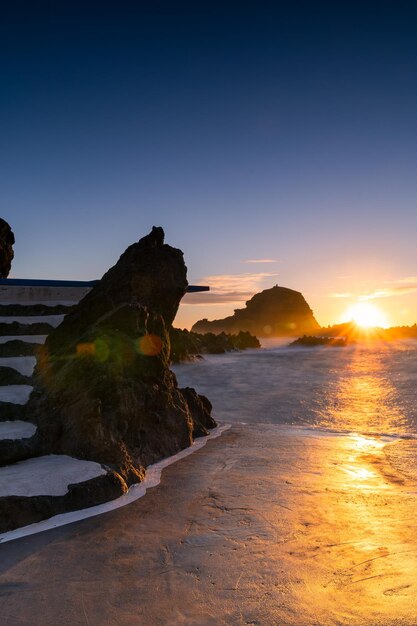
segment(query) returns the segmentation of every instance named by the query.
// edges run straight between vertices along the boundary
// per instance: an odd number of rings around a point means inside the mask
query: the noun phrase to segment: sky
[[[371,301],[383,310],[390,325],[417,322],[417,140],[417,73],[416,2],[403,0],[232,2],[121,1],[115,2],[22,2],[15,0],[0,7],[0,215],[10,223],[17,239],[11,276],[22,278],[98,279],[128,246],[157,225],[165,229],[166,242],[184,251],[190,283],[211,285],[211,293],[185,296],[175,324],[188,327],[203,316],[212,319],[230,314],[256,292],[277,284],[301,291],[322,325],[341,321],[355,301]]]

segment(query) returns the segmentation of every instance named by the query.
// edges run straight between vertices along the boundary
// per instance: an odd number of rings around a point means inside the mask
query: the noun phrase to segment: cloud
[[[210,286],[210,292],[199,292],[192,294],[187,294],[182,301],[183,304],[214,304],[241,303],[251,298],[256,292],[260,291],[266,287],[265,282],[270,278],[275,277],[279,274],[267,272],[253,273],[229,274],[207,276],[202,278],[199,283]]]
[[[247,259],[240,262],[247,264],[266,263],[274,263],[279,262],[275,259]]]
[[[409,277],[400,278],[393,281],[383,281],[383,285],[379,288],[367,291],[365,285],[370,283],[370,281],[360,281],[360,283],[365,292],[361,294],[349,292],[335,292],[328,294],[328,297],[341,299],[346,298],[355,298],[360,301],[364,301],[382,298],[396,297],[413,293],[417,293],[417,276],[407,276]]]
[[[181,305],[209,305],[233,303],[240,304],[249,299],[254,295],[253,292],[232,292],[218,293],[210,291],[211,292],[199,292],[186,294],[181,301]]]
[[[408,294],[417,292],[417,285],[409,285],[407,286],[397,287],[393,287],[376,290],[368,294],[362,295],[357,298],[360,300],[369,300],[373,299],[382,298],[394,297]]]
[[[353,294],[350,292],[344,292],[342,293],[332,293],[328,295],[328,297],[333,298],[349,298],[353,297]]]
[[[417,286],[417,276],[408,276],[410,277],[406,277],[399,279],[398,279],[394,282],[402,284],[404,283],[409,284],[416,284]]]

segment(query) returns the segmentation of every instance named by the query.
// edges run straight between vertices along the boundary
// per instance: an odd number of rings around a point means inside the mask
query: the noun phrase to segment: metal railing
[[[93,288],[100,280],[82,281],[60,280],[27,279],[18,279],[10,278],[4,279],[0,279],[0,286],[23,287],[52,287],[85,288]],[[187,293],[201,292],[210,290],[210,286],[190,285],[187,288]]]

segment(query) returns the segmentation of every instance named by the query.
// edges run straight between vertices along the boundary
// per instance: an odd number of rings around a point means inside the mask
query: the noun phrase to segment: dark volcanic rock
[[[39,450],[38,443],[38,438],[35,433],[35,436],[19,439],[0,439],[0,466],[8,465],[20,461],[25,460],[37,455]]]
[[[25,324],[18,322],[12,322],[10,323],[0,323],[0,336],[7,336],[30,335],[47,335],[53,330],[53,326],[49,324],[45,323],[41,323]]]
[[[20,405],[8,402],[4,402],[0,401],[0,422],[3,421],[22,419],[23,420],[25,419],[26,411],[26,405]]]
[[[127,249],[116,264],[49,336],[40,354],[34,379],[35,387],[27,407],[28,416],[38,424],[43,452],[61,453],[102,463],[113,468],[128,482],[140,480],[147,465],[163,457],[174,454],[192,443],[193,433],[204,434],[215,425],[208,401],[178,388],[175,376],[169,369],[169,330],[181,299],[187,289],[186,270],[182,252],[163,243],[163,229],[153,229],[152,233]]]
[[[247,301],[245,309],[236,309],[234,315],[219,320],[209,321],[205,319],[199,321],[192,327],[192,331],[198,333],[236,333],[240,331],[247,331],[259,337],[299,335],[301,333],[310,333],[320,328],[310,308],[301,293],[284,287],[275,286],[257,294]]]
[[[346,339],[341,337],[324,337],[310,336],[304,335],[291,343],[290,346],[295,347],[302,347],[329,346],[332,347],[345,347],[349,344]]]
[[[170,330],[171,352],[171,362],[176,363],[192,359],[203,354],[221,354],[232,351],[253,348],[259,348],[260,344],[259,340],[248,332],[240,331],[237,335],[233,335],[222,333],[217,334],[212,333],[200,334],[186,330],[173,328]]]
[[[0,357],[28,356],[32,356],[37,354],[40,348],[39,344],[31,343],[15,339],[8,341],[0,345]]]
[[[56,305],[34,304],[29,305],[19,304],[2,304],[0,307],[0,316],[42,316],[66,314],[73,310],[76,305]]]
[[[118,497],[126,491],[126,485],[119,475],[113,471],[81,483],[69,485],[67,494],[60,496],[33,496],[29,497],[19,496],[8,496],[0,497],[0,533],[5,532],[34,523],[61,513],[89,507],[103,503]]]
[[[8,367],[0,366],[0,385],[12,385],[27,384],[31,384],[31,378],[23,375],[19,372],[13,368]]]
[[[0,278],[7,278],[11,268],[11,264],[14,257],[13,246],[15,242],[15,238],[10,226],[6,221],[0,218]]]

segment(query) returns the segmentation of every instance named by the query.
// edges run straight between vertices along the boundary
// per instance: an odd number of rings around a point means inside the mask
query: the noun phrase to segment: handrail
[[[0,286],[9,286],[32,287],[52,287],[93,288],[100,280],[83,281],[65,280],[55,280],[33,279],[26,279],[2,278],[0,281]],[[205,291],[210,291],[210,286],[188,285],[187,292],[190,293]]]

